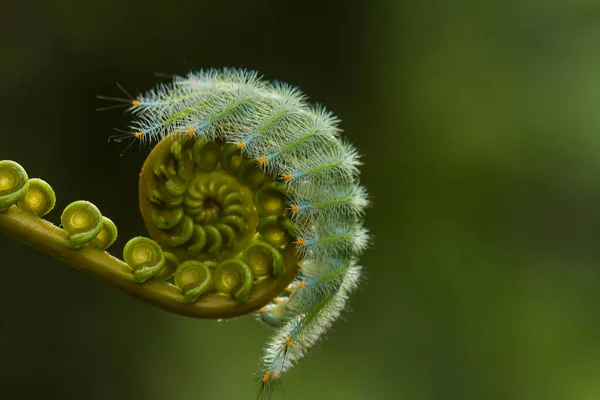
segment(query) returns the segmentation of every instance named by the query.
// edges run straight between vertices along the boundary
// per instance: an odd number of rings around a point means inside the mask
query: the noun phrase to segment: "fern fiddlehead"
[[[228,318],[257,311],[260,320],[277,329],[265,348],[259,379],[259,395],[269,395],[272,386],[318,341],[345,308],[348,297],[358,284],[362,268],[356,264],[369,239],[362,225],[364,208],[368,205],[367,192],[358,182],[359,155],[353,146],[339,136],[338,119],[321,107],[311,106],[300,91],[285,84],[264,82],[253,72],[226,69],[202,71],[175,78],[171,84],[163,85],[129,102],[134,118],[131,137],[146,143],[156,143],[143,166],[139,184],[139,206],[150,237],[135,237],[125,245],[122,262],[104,251],[116,240],[117,226],[86,200],[72,203],[61,213],[62,230],[40,218],[54,208],[55,196],[49,185],[38,179],[29,179],[22,167],[12,161],[0,161],[0,230],[24,242],[102,278],[130,294],[172,312],[203,318]]]

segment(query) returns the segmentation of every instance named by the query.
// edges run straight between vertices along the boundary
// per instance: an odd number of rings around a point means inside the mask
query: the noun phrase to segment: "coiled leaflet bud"
[[[87,201],[75,201],[66,207],[62,214],[61,219],[62,226],[69,235],[68,239],[65,244],[68,248],[75,249],[80,248],[94,239],[99,235],[103,227],[103,220],[102,215],[95,205]]]
[[[11,206],[15,204],[25,196],[29,188],[29,181],[26,171],[16,162],[8,160],[0,161],[0,212],[6,211]]]
[[[132,268],[132,279],[137,282],[144,282],[159,274],[163,268],[166,262],[166,258],[162,250],[156,242],[148,238],[142,237],[137,237],[130,240],[125,246],[123,252],[124,261]]]
[[[185,302],[192,303],[196,301],[201,295],[211,288],[213,281],[213,273],[206,263],[201,262],[199,261],[189,260],[178,266],[174,278],[175,283],[181,290],[185,300]]]
[[[20,208],[28,211],[40,217],[42,217],[49,213],[55,207],[56,201],[56,196],[54,191],[50,185],[41,179],[34,178],[28,180],[29,187],[27,192],[17,203]]]
[[[91,242],[94,246],[102,250],[105,250],[113,244],[116,240],[118,235],[118,231],[116,226],[113,221],[103,215],[102,220],[103,221],[101,230],[98,234]]]

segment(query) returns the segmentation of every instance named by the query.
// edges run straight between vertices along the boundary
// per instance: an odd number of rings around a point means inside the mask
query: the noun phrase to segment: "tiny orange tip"
[[[303,267],[304,266],[300,263],[297,263],[297,267],[298,269],[302,269]]]
[[[267,371],[263,377],[263,383],[265,383],[269,380],[270,376],[270,371]]]
[[[137,138],[139,138],[143,136],[144,134],[144,132],[140,131],[138,132],[137,132],[133,135]]]
[[[292,211],[295,212],[299,211],[299,206],[297,205],[292,205],[291,208]]]
[[[291,180],[293,176],[291,176],[293,175],[289,173],[285,173],[283,176],[283,179],[287,181]]]
[[[258,164],[261,165],[265,164],[267,162],[267,158],[265,157],[261,157],[257,159]]]
[[[286,347],[287,346],[290,346],[292,342],[292,338],[291,336],[287,338],[285,342]]]
[[[195,129],[191,128],[187,130],[187,134],[191,135],[195,133],[196,131]]]
[[[273,380],[278,380],[280,377],[280,373],[278,372],[276,372],[273,377]]]
[[[245,147],[245,142],[238,142],[236,145],[237,148],[240,149],[244,147]]]
[[[306,283],[305,282],[301,282],[299,285],[300,290],[301,289],[306,287]]]
[[[133,100],[132,103],[133,106],[138,106],[142,104],[142,102],[138,100]]]
[[[297,238],[296,243],[299,245],[304,245],[306,243],[304,239],[302,238]]]

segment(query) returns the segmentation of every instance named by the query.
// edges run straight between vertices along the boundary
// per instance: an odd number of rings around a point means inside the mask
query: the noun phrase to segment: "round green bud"
[[[247,299],[251,292],[253,287],[253,276],[250,267],[243,261],[234,259],[230,259],[220,263],[215,272],[214,281],[214,285],[216,290],[221,293],[230,295],[239,302],[243,302]]]
[[[260,215],[283,215],[287,207],[287,202],[286,198],[287,194],[287,190],[285,186],[278,182],[267,182],[256,192],[255,199],[255,203]]]
[[[0,212],[3,212],[23,198],[29,189],[29,182],[27,174],[23,167],[14,161],[4,160],[0,162]]]
[[[160,281],[165,281],[170,279],[174,274],[176,270],[180,263],[180,262],[176,255],[172,253],[168,252],[163,252],[165,256],[166,261],[164,266],[160,273],[155,276],[154,275],[154,279]]]
[[[202,262],[193,260],[189,260],[180,264],[175,273],[174,278],[175,283],[181,290],[184,298],[184,302],[189,303],[193,303],[212,286],[213,281],[212,272],[206,264]]]
[[[118,231],[116,226],[113,221],[108,218],[103,216],[102,218],[103,222],[103,227],[99,234],[93,239],[91,243],[96,247],[102,250],[105,250],[113,244],[116,240],[118,235]]]
[[[254,276],[261,277],[272,275],[278,279],[284,275],[285,271],[284,259],[279,251],[269,244],[265,242],[255,240],[245,250],[242,257],[245,263],[249,266],[252,271]]]
[[[63,228],[68,234],[68,240],[64,243],[68,248],[75,249],[79,248],[96,238],[103,228],[103,220],[102,215],[95,205],[87,201],[75,201],[66,207],[61,216],[61,223]]]
[[[142,237],[137,237],[130,240],[125,246],[123,252],[124,261],[129,265],[133,272],[133,280],[137,282],[144,282],[160,273],[166,262],[166,258],[160,246],[154,241],[148,238]]]
[[[215,170],[219,163],[220,157],[220,147],[218,143],[207,140],[203,138],[198,138],[194,143],[191,154],[195,165],[201,170],[205,172],[209,172]]]
[[[40,217],[42,217],[50,212],[55,207],[56,201],[56,196],[54,191],[50,185],[41,179],[34,178],[29,180],[29,189],[23,198],[20,199],[17,204],[20,208],[28,211]]]

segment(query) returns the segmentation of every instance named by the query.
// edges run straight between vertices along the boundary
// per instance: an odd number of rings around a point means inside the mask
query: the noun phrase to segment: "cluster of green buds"
[[[250,311],[246,303],[256,304],[257,297],[266,303],[286,288],[297,271],[297,262],[293,245],[294,229],[287,207],[285,186],[258,168],[255,160],[245,159],[236,145],[183,136],[169,136],[156,145],[147,159],[140,177],[139,204],[147,229],[174,265],[179,265],[172,273],[174,283],[181,289],[186,302],[196,302],[199,298],[204,302],[221,305],[222,309]],[[169,280],[169,273],[162,275]]]

